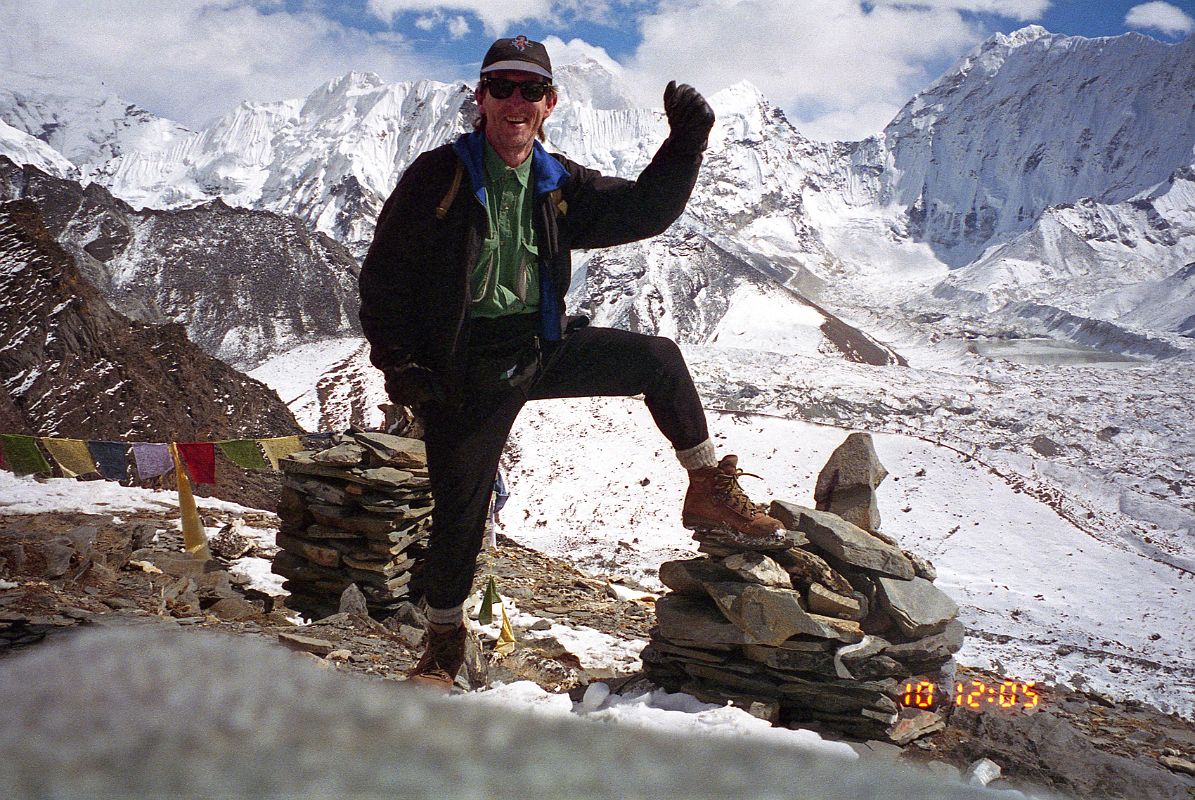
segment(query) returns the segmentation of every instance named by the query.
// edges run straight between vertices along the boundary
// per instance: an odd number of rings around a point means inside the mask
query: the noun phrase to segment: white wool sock
[[[457,625],[463,623],[464,619],[463,610],[463,605],[459,605],[451,609],[438,609],[428,606],[426,609],[426,616],[429,623],[441,626]]]
[[[691,471],[699,469],[718,466],[713,441],[707,438],[704,442],[694,447],[684,450],[675,451],[679,461],[685,469]]]

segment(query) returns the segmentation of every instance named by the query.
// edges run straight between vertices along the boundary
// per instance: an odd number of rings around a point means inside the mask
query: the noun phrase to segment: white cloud
[[[965,12],[994,14],[1012,19],[1023,20],[1039,19],[1051,4],[1053,0],[872,0],[872,4],[877,6],[918,7],[940,10],[951,10]]]
[[[935,77],[945,64],[975,44],[983,35],[959,12],[982,7],[1010,14],[1031,13],[1048,5],[1038,0],[969,0],[909,2],[881,1],[870,4],[870,11],[854,0],[805,0],[800,3],[777,3],[766,0],[664,0],[656,13],[641,18],[642,44],[627,66],[643,79],[635,82],[651,92],[641,100],[658,104],[658,90],[670,79],[684,80],[708,95],[746,78],[782,107],[800,130],[810,136],[857,139],[880,131],[900,106]]]
[[[391,21],[399,14],[410,12],[431,12],[449,10],[459,11],[474,15],[482,24],[486,32],[492,36],[501,36],[515,23],[532,19],[546,19],[552,16],[556,3],[551,0],[507,0],[501,3],[490,0],[414,0],[368,0],[367,7],[369,12],[381,19]]]
[[[1195,31],[1195,19],[1181,9],[1169,3],[1157,0],[1132,7],[1128,12],[1125,19],[1125,27],[1140,29],[1153,29],[1168,35],[1185,35]]]
[[[448,20],[447,25],[450,36],[454,39],[459,39],[464,37],[471,31],[471,27],[464,16],[458,15]]]
[[[160,115],[194,126],[230,109],[240,100],[273,100],[304,96],[321,83],[352,70],[377,72],[389,81],[452,75],[452,68],[429,55],[413,56],[400,35],[355,30],[313,13],[276,11],[280,4],[255,4],[248,0],[172,0],[162,3],[139,0],[0,0],[0,71],[61,76],[89,76],[105,82],[105,88]]]
[[[624,73],[623,66],[613,59],[604,48],[593,45],[579,38],[572,39],[567,42],[555,36],[547,36],[543,42],[549,53],[554,67],[578,62],[587,58],[596,61],[616,76]]]
[[[442,11],[438,10],[433,13],[416,17],[413,24],[420,30],[429,32],[443,25],[447,29],[450,39],[457,40],[471,33],[471,27],[467,19],[462,14],[450,18]]]

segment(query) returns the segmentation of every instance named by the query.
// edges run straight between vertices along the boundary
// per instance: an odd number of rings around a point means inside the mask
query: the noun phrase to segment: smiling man
[[[424,654],[410,674],[412,680],[449,690],[463,662],[466,636],[462,610],[471,589],[499,458],[517,413],[529,399],[643,394],[648,408],[690,478],[681,519],[687,528],[713,530],[757,544],[773,544],[783,526],[742,493],[736,457],[716,458],[701,403],[679,348],[670,339],[588,325],[586,318],[566,318],[564,299],[571,276],[570,250],[620,245],[662,233],[682,213],[694,186],[715,115],[695,89],[670,82],[663,96],[670,134],[636,181],[605,176],[543,149],[543,124],[558,104],[550,60],[544,45],[521,36],[496,41],[485,55],[476,92],[475,131],[420,156],[405,173],[384,207],[360,277],[362,325],[371,346],[371,360],[385,375],[387,393],[396,404],[411,407],[423,421],[434,508],[429,550],[421,573],[429,623]]]

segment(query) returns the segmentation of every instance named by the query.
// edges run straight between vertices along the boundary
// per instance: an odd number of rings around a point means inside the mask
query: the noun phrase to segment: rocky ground
[[[176,519],[159,513],[126,513],[118,517],[63,512],[0,517],[0,662],[78,627],[140,624],[178,626],[266,638],[306,653],[331,669],[364,673],[398,681],[418,656],[421,620],[414,606],[381,621],[350,611],[300,626],[284,603],[249,587],[218,558],[204,564],[182,554]],[[1041,786],[1079,797],[1195,798],[1195,724],[1139,704],[1048,686],[1041,707],[1032,713],[952,711],[947,729],[902,748],[876,742],[851,743],[867,757],[922,763],[944,774],[959,774],[984,757],[1001,767],[1001,786]],[[615,579],[597,578],[503,537],[491,567],[503,595],[540,622],[515,632],[521,645],[505,657],[493,651],[494,642],[480,641],[461,682],[476,688],[498,681],[530,679],[552,692],[568,692],[578,699],[588,683],[601,679],[623,693],[648,686],[637,670],[588,667],[547,631],[551,623],[589,627],[620,638],[646,640],[655,618],[650,598],[638,599]],[[244,525],[267,529],[278,525],[275,515],[263,512],[239,515]],[[207,512],[209,526],[233,521],[230,512]],[[959,679],[999,680],[995,676],[960,668]]]

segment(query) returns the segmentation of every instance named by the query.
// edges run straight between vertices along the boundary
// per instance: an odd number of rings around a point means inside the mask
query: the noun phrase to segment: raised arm
[[[574,194],[569,200],[570,247],[580,249],[613,246],[657,235],[667,229],[683,211],[694,187],[715,114],[703,97],[690,86],[672,81],[664,92],[664,106],[671,132],[649,164],[634,181],[607,176],[582,168],[578,171]]]

